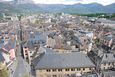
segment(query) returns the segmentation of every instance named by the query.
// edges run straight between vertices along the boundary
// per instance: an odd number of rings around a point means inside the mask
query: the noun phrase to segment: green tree
[[[0,62],[0,77],[7,77],[8,75],[7,67],[5,66]]]
[[[22,77],[29,77],[31,76],[25,75]]]
[[[37,20],[36,19],[35,24],[38,24],[44,21],[43,19],[39,20]]]
[[[93,40],[97,43],[98,43],[98,40],[97,39]]]
[[[19,22],[21,20],[21,16],[22,15],[18,16]]]
[[[30,23],[30,19],[27,19],[28,23]]]

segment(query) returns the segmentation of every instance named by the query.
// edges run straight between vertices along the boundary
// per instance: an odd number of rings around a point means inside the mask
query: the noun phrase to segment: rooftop
[[[53,53],[45,54],[41,57],[39,57],[35,58],[34,62],[35,60],[35,68],[37,69],[41,69],[45,68],[43,69],[48,68],[69,68],[84,67],[95,67],[95,66],[91,61],[85,54],[77,52],[78,53]]]

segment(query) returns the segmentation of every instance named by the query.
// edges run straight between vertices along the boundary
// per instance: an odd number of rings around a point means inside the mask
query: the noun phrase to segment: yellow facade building
[[[91,61],[85,54],[77,52],[78,53],[44,53],[34,59],[34,65],[36,73],[36,77],[65,77],[69,76],[74,75],[77,73],[91,72],[92,67],[94,70],[95,68],[95,66]]]

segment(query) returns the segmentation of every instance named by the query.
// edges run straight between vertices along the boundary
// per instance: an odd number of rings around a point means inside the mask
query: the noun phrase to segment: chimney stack
[[[106,38],[107,40],[107,37]]]
[[[8,44],[8,49],[10,47]]]

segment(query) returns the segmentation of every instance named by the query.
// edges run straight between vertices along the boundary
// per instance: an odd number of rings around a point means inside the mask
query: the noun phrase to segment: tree
[[[28,23],[30,23],[30,19],[27,19]]]
[[[29,77],[31,76],[25,75],[22,77]]]
[[[5,66],[0,62],[0,77],[7,77],[8,75],[7,67]]]
[[[19,22],[21,20],[21,16],[22,15],[18,16]]]
[[[36,19],[35,24],[38,24],[44,21],[43,19],[39,20],[37,20]]]

